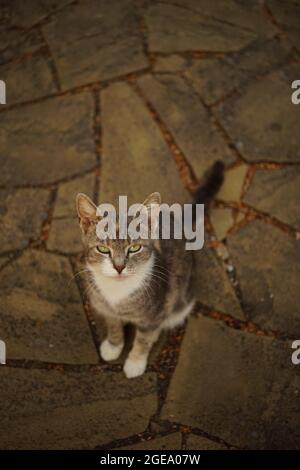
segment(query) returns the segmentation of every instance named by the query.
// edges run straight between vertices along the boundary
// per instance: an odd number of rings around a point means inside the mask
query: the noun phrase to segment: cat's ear
[[[147,209],[148,215],[148,227],[152,227],[150,232],[154,235],[155,234],[158,227],[159,221],[159,217],[161,200],[161,196],[159,192],[154,192],[149,195],[145,200],[142,205],[143,207]]]
[[[147,197],[143,203],[143,205],[147,207],[147,208],[151,208],[151,205],[158,205],[158,207],[161,203],[161,196],[159,192],[153,192]]]
[[[76,205],[78,216],[80,220],[80,224],[82,229],[86,232],[87,228],[97,220],[97,208],[95,204],[93,203],[89,197],[82,193],[78,193],[76,197]]]

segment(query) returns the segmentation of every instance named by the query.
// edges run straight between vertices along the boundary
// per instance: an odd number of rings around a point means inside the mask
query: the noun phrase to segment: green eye
[[[141,248],[142,246],[139,244],[135,244],[137,245],[133,245],[129,248],[128,252],[130,253],[134,253],[138,252]]]
[[[108,254],[110,253],[110,249],[106,246],[104,245],[100,245],[96,247],[97,251],[102,254]]]

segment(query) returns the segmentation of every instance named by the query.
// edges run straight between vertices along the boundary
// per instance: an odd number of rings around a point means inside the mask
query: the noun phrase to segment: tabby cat
[[[185,240],[143,239],[133,239],[129,236],[125,239],[99,238],[96,229],[99,218],[96,206],[86,195],[79,193],[76,199],[77,208],[82,234],[88,276],[90,303],[96,313],[104,316],[107,327],[107,336],[100,346],[101,357],[106,361],[116,360],[120,355],[124,346],[124,324],[129,322],[135,325],[136,331],[132,348],[125,362],[123,370],[127,378],[136,377],[144,373],[152,346],[157,340],[162,330],[171,329],[183,323],[193,309],[195,303],[194,290],[194,261],[193,252],[185,250]],[[222,184],[224,168],[222,162],[215,162],[206,181],[196,193],[194,202],[207,204],[216,193]],[[146,208],[161,204],[160,193],[153,193],[142,203]]]

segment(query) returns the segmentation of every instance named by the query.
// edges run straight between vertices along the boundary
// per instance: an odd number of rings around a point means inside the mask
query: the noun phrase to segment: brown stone
[[[190,450],[227,450],[227,447],[217,442],[201,436],[193,434],[189,434],[187,438],[187,443],[186,441],[185,449]]]
[[[285,223],[299,230],[300,230],[300,211],[299,207],[300,187],[300,172],[298,167],[291,167],[273,170],[257,170],[250,187],[243,200],[248,204],[265,213],[267,213]]]
[[[93,370],[81,369],[76,372],[48,370],[30,370],[0,366],[0,390],[2,399],[5,405],[0,412],[2,426],[0,431],[1,449],[90,449],[117,439],[125,438],[144,431],[147,427],[149,420],[156,408],[156,386],[154,374],[146,374],[142,377],[131,381],[127,380],[122,374],[113,374],[97,369]]]
[[[118,450],[124,449],[125,450],[147,450],[145,451],[154,450],[181,450],[181,434],[176,432],[163,437],[159,437],[149,440],[145,440],[140,442],[136,444],[132,444],[124,447],[118,448]]]
[[[224,141],[223,138],[214,127],[211,119],[207,111],[193,90],[186,84],[182,78],[168,75],[160,75],[155,79],[150,76],[141,77],[138,82],[144,93],[156,110],[172,134],[176,142],[185,155],[188,161],[191,165],[199,181],[204,173],[212,164],[216,160],[222,160],[226,163],[230,163],[234,161],[235,157]]]
[[[93,109],[91,96],[85,92],[80,94],[54,98],[22,108],[22,112],[18,109],[13,109],[1,113],[0,146],[1,146],[0,155],[2,162],[2,169],[0,177],[0,184],[12,185],[23,184],[37,184],[54,182],[90,169],[96,164],[95,152],[93,138]]]
[[[291,342],[281,342],[271,338],[258,336],[230,328],[221,323],[211,319],[200,317],[190,318],[182,346],[178,364],[172,379],[165,404],[162,411],[162,418],[194,427],[224,440],[227,444],[248,449],[299,449],[300,440],[298,395],[300,388],[300,378],[299,371],[291,362]]]
[[[298,279],[300,275],[299,242],[277,228],[260,221],[253,221],[235,233],[228,236],[227,241],[233,264],[236,268],[241,289],[245,313],[249,319],[267,329],[279,330],[293,336],[300,334],[300,318],[298,309],[294,307],[300,303]]]
[[[92,199],[93,199],[94,188],[95,182],[95,176],[94,172],[93,172],[64,183],[60,184],[58,189],[55,206],[53,217],[56,218],[66,217],[77,216],[75,199],[78,193],[84,193]]]
[[[26,189],[8,190],[0,190],[0,212],[1,216],[0,233],[0,240],[1,252],[21,249],[27,246],[30,241],[37,240],[41,232],[42,224],[47,219],[49,200],[49,191],[44,189]]]
[[[67,218],[57,219],[53,219],[51,225],[49,236],[47,242],[47,246],[49,250],[65,254],[75,254],[81,252],[83,248],[81,238],[81,233],[77,217],[67,217]]]
[[[8,63],[0,66],[0,78],[5,81],[7,90],[6,103],[9,106],[20,102],[24,102],[39,98],[50,94],[56,92],[56,87],[53,80],[49,66],[45,58],[41,56],[35,56],[31,57],[25,58],[21,60]]]
[[[157,52],[172,53],[178,51],[208,51],[225,52],[239,50],[258,36],[274,33],[274,28],[264,19],[259,2],[238,4],[234,1],[210,2],[206,0],[186,0],[175,4],[171,1],[160,4],[150,3],[145,15],[149,40],[149,47],[151,52]]]
[[[242,89],[239,94],[228,98],[219,108],[218,113],[222,123],[245,158],[250,161],[295,162],[300,161],[299,133],[298,124],[299,116],[298,107],[291,102],[291,83],[299,74],[299,67],[289,66],[258,81],[251,82]]]
[[[9,264],[0,273],[1,291],[0,290],[1,301],[0,326],[1,332],[1,337],[7,344],[7,358],[12,359],[28,359],[46,361],[72,363],[98,363],[98,356],[90,332],[86,317],[81,304],[79,294],[69,262],[65,258],[35,250],[26,250],[24,254]]]
[[[227,96],[243,87],[248,82],[266,74],[286,64],[291,57],[291,52],[290,48],[282,39],[274,38],[268,40],[259,38],[248,45],[240,51],[228,54],[219,59],[213,58],[209,58],[201,60],[195,60],[190,67],[186,69],[185,74],[191,81],[193,86],[207,104],[211,104]]]
[[[106,2],[95,0],[86,0],[84,4],[79,3],[71,8],[66,8],[49,23],[43,27],[44,32],[54,57],[63,88],[73,87],[101,80],[106,80],[117,76],[124,75],[149,66],[143,52],[141,37],[136,32],[138,28],[134,4],[129,0],[117,1],[119,0],[111,0],[108,12]]]
[[[100,202],[115,202],[118,195],[127,195],[129,204],[143,202],[147,195],[155,191],[160,191],[164,202],[187,202],[189,198],[181,183],[176,165],[160,130],[152,118],[148,110],[133,89],[123,83],[112,84],[101,93],[102,107],[103,135],[103,144],[100,198]]]

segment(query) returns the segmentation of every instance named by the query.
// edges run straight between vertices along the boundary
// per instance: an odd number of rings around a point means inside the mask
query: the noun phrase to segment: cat
[[[193,252],[185,249],[184,240],[146,239],[141,238],[132,240],[129,236],[125,239],[115,238],[99,239],[95,229],[100,217],[96,214],[97,207],[86,195],[79,193],[76,198],[76,203],[82,235],[89,285],[89,301],[95,312],[105,318],[107,329],[107,336],[100,346],[100,354],[104,361],[116,360],[120,355],[124,346],[124,324],[129,322],[135,325],[136,329],[133,345],[125,362],[123,370],[127,378],[133,378],[142,375],[146,369],[149,354],[153,345],[157,341],[162,330],[174,328],[182,324],[192,311],[195,304],[194,287],[194,261]],[[208,204],[219,189],[223,181],[224,167],[222,162],[217,161],[212,167],[210,174],[196,193],[194,202]],[[151,193],[142,204],[147,208],[159,206],[161,202],[160,193]]]

